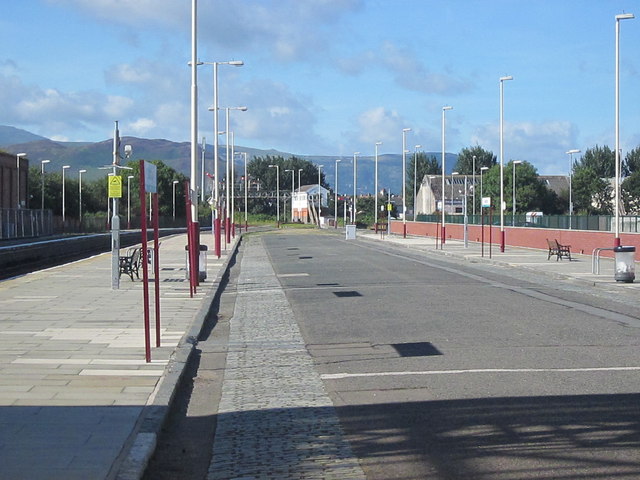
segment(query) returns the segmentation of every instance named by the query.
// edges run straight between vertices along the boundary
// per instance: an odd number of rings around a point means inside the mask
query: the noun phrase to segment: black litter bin
[[[614,277],[616,281],[621,282],[632,283],[635,278],[635,246],[619,246],[614,248],[615,262],[615,267]]]

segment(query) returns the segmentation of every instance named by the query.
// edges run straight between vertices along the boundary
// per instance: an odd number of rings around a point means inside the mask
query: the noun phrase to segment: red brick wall
[[[614,234],[610,232],[523,227],[505,227],[505,245],[542,249],[547,250],[547,239],[557,239],[560,244],[570,245],[572,252],[591,255],[595,248],[604,247],[613,247]],[[441,224],[420,222],[407,222],[407,235],[435,237]],[[464,233],[462,224],[445,224],[445,239],[452,239],[463,240]],[[635,246],[637,251],[640,251],[640,234],[621,233],[621,245]],[[468,240],[474,242],[480,242],[482,233],[480,225],[468,225]],[[499,245],[500,241],[500,226],[492,226],[492,244]],[[399,221],[392,221],[391,228],[392,233],[403,234],[403,223]],[[484,241],[489,242],[489,226],[485,224]],[[611,251],[603,251],[601,256],[613,256]]]

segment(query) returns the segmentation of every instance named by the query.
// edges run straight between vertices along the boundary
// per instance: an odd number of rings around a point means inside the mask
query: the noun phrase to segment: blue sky
[[[515,80],[505,83],[505,159],[528,160],[543,174],[567,174],[567,149],[586,149],[597,144],[614,146],[614,80],[615,14],[634,12],[639,18],[621,22],[621,143],[624,153],[640,144],[640,0],[199,0],[198,58],[202,61],[244,60],[244,67],[219,66],[220,106],[248,106],[248,112],[232,112],[232,125],[237,144],[258,148],[272,148],[302,155],[373,155],[375,141],[383,141],[380,153],[402,153],[402,128],[413,128],[406,141],[409,149],[420,143],[425,151],[441,151],[441,106],[454,106],[447,114],[447,151],[454,153],[476,144],[499,154],[499,76],[512,75]],[[0,19],[0,124],[18,127],[53,139],[71,141],[100,141],[111,137],[114,119],[120,121],[121,135],[187,141],[190,137],[190,108],[191,2],[187,0],[22,0],[5,4]],[[212,67],[199,66],[199,136],[212,143]]]

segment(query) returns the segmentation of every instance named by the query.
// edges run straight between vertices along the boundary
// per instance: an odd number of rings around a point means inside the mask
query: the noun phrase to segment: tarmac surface
[[[208,276],[192,299],[185,275],[185,235],[162,239],[160,250],[161,347],[152,349],[152,362],[145,362],[142,298],[142,281],[122,277],[119,290],[111,290],[110,253],[0,282],[0,479],[139,479],[150,456],[182,372],[217,293],[240,237],[224,250],[221,260],[208,256]],[[635,303],[640,283],[616,283],[613,274],[613,259],[600,258],[600,275],[592,274],[592,260],[590,255],[573,255],[574,261],[547,259],[547,251],[507,247],[503,254],[493,245],[490,259],[488,247],[470,242],[466,248],[462,241],[447,240],[443,249],[437,249],[434,238],[390,236],[359,232],[355,241],[386,243],[435,255],[446,255],[471,262],[489,262],[519,272],[544,275],[551,278],[590,287],[604,295],[614,295]],[[282,340],[291,343],[292,349],[304,356],[302,340],[287,330]],[[243,355],[248,339],[231,337],[233,355]],[[258,317],[249,311],[246,315],[235,315],[236,329]],[[228,415],[243,407],[223,402],[221,406]],[[320,392],[314,400],[327,403],[320,384],[314,385]],[[256,258],[257,269],[268,269],[268,261]],[[201,242],[212,248],[211,236],[203,233]],[[273,325],[262,322],[262,329],[269,330]],[[295,325],[295,319],[290,319],[284,327]],[[347,460],[345,468],[358,468]],[[351,471],[355,478],[360,478],[360,472]],[[260,370],[248,370],[258,376]],[[210,478],[217,478],[213,468]],[[248,383],[258,379],[244,378]]]

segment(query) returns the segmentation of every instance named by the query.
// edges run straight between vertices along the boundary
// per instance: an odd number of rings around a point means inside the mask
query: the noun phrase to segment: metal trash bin
[[[199,278],[199,282],[204,281],[207,277],[207,256],[208,246],[201,244],[198,262]],[[186,277],[188,280],[190,274],[189,263],[189,256],[188,245],[185,245],[185,253]]]
[[[348,240],[352,240],[356,239],[356,225],[354,224],[347,224],[345,228],[345,239]]]
[[[614,277],[616,281],[621,282],[632,283],[635,278],[635,246],[618,246],[613,249],[615,257],[615,266]]]

